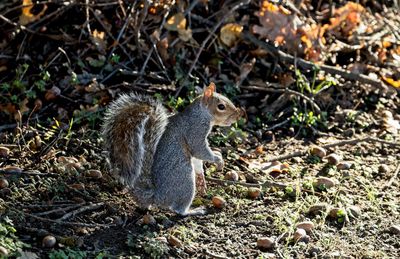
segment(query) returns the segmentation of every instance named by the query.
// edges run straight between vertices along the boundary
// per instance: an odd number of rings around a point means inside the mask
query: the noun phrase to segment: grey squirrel
[[[190,209],[196,191],[195,170],[200,172],[204,184],[204,176],[202,172],[202,161],[215,162],[218,169],[222,169],[224,164],[221,154],[213,152],[209,147],[207,139],[213,125],[228,126],[237,121],[243,114],[242,110],[236,107],[228,98],[215,92],[215,84],[211,83],[184,111],[171,116],[160,102],[148,96],[134,93],[122,95],[111,104],[106,112],[102,129],[106,147],[108,151],[111,171],[119,180],[123,184],[130,188],[134,197],[141,207],[148,208],[154,205],[161,208],[169,209],[181,215],[197,215],[206,213],[202,208]]]

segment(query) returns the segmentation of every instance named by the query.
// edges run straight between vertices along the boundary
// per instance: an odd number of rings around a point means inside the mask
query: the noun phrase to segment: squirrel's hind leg
[[[205,207],[200,207],[192,209],[187,208],[184,210],[177,210],[173,208],[172,209],[178,214],[182,216],[199,216],[204,215],[206,214],[206,210]]]

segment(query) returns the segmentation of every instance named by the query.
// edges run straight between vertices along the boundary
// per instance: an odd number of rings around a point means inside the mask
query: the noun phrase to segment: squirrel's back
[[[133,93],[129,94],[123,94],[110,105],[106,112],[103,127],[103,134],[105,142],[105,146],[109,153],[109,157],[112,169],[112,173],[116,175],[120,182],[132,188],[134,192],[143,203],[151,203],[151,201],[147,201],[153,193],[153,185],[151,171],[153,161],[153,157],[159,141],[165,129],[168,122],[168,114],[162,103],[149,96]],[[146,189],[149,197],[146,197]]]

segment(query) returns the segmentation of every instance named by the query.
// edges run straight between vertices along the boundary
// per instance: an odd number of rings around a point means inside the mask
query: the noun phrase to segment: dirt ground
[[[2,171],[9,180],[10,187],[1,191],[6,217],[11,218],[16,229],[15,238],[29,245],[22,249],[39,256],[51,253],[54,257],[63,253],[71,257],[132,256],[168,256],[182,258],[239,258],[281,258],[300,257],[353,258],[395,258],[400,252],[398,225],[400,221],[399,201],[400,195],[398,178],[393,175],[399,171],[399,146],[373,141],[361,141],[376,134],[384,134],[387,139],[394,136],[386,133],[380,124],[378,115],[372,112],[362,114],[370,119],[374,129],[368,132],[357,133],[357,129],[344,132],[353,136],[336,133],[313,139],[279,136],[279,129],[274,140],[259,142],[254,147],[250,133],[240,144],[228,145],[220,147],[227,160],[224,172],[208,172],[208,191],[206,196],[197,198],[194,204],[208,207],[208,214],[204,216],[181,218],[169,212],[153,210],[147,214],[136,207],[128,191],[114,182],[108,174],[105,161],[101,154],[101,143],[97,131],[77,132],[68,139],[60,139],[54,144],[51,152],[38,161],[38,156],[28,151],[33,135],[31,130],[23,130],[19,133],[3,135],[3,145],[11,149],[8,159],[2,161],[2,168],[13,167]],[[314,145],[323,146],[355,138],[354,144],[326,148],[327,154],[337,154],[340,159],[349,163],[350,167],[339,170],[337,165],[330,165],[328,159],[309,154],[307,150]],[[289,167],[283,171],[275,170],[267,161],[285,154],[293,154],[297,151],[307,151],[304,155],[280,160]],[[307,233],[307,238],[294,241],[294,234],[298,223],[311,221],[314,228]],[[279,183],[283,186],[274,187],[264,184],[260,196],[249,198],[249,192],[255,187],[243,186],[237,183],[261,184],[265,183]],[[239,181],[232,185],[214,181],[233,171],[239,174]],[[261,250],[257,245],[257,240],[263,237],[274,238],[274,247]],[[43,237],[50,235],[57,237],[56,248],[42,248]],[[221,209],[214,208],[210,199],[215,196],[223,197],[227,204]],[[329,183],[322,186],[313,184],[318,177],[327,177],[335,182],[331,188]],[[340,209],[343,213],[338,216],[337,210],[332,214],[333,209]],[[222,132],[214,132],[212,139]]]

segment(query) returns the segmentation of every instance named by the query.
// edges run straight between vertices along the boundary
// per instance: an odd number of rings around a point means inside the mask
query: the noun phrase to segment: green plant
[[[18,239],[15,234],[16,230],[13,223],[11,219],[10,220],[7,216],[5,217],[4,217],[0,223],[0,243],[4,248],[8,250],[10,255],[13,256],[17,256],[18,254],[17,250],[26,247],[28,247],[28,245],[18,240]]]
[[[332,85],[336,85],[337,83],[338,82],[334,78],[330,76],[326,76],[326,78],[318,83],[317,84],[317,79],[316,77],[319,70],[319,69],[315,68],[313,71],[313,76],[311,84],[310,83],[305,76],[301,73],[299,69],[296,69],[295,73],[296,75],[296,84],[301,93],[307,92],[310,94],[315,95],[326,89],[330,88]]]
[[[156,238],[156,233],[146,231],[143,235],[136,236],[130,235],[128,235],[128,238],[127,243],[130,248],[137,249],[143,249],[146,255],[147,255],[152,258],[160,258],[165,254],[167,253],[169,249],[167,245],[163,242],[157,239]]]
[[[70,259],[68,258],[80,259],[87,258],[87,252],[83,251],[74,250],[69,248],[64,249],[66,250],[55,250],[50,252],[48,256],[49,258],[50,259]]]

